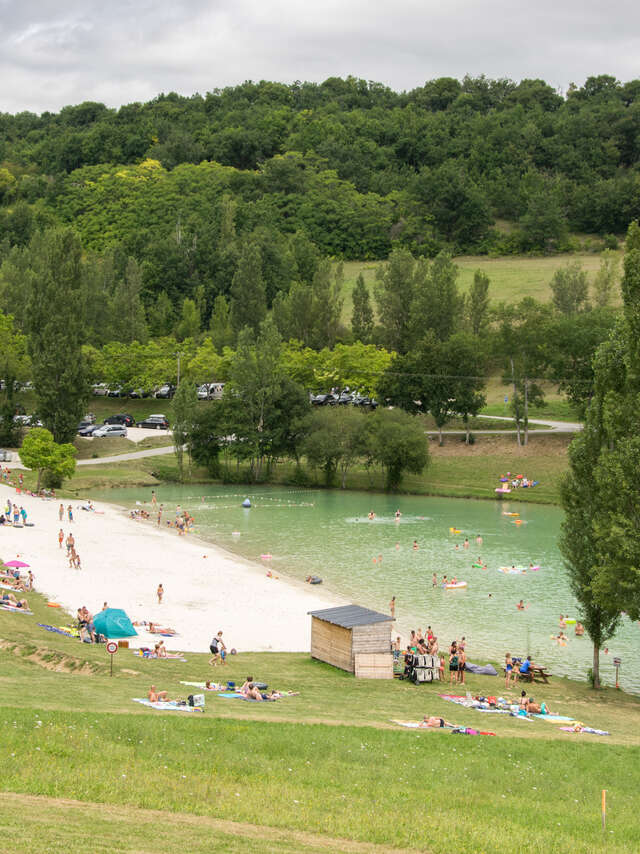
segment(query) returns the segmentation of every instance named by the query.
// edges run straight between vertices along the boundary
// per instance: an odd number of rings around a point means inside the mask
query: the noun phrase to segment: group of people
[[[0,514],[0,525],[26,526],[28,514],[24,507],[12,501],[8,498],[5,506],[4,513]]]
[[[96,631],[93,619],[93,615],[88,611],[87,607],[83,605],[77,609],[77,614],[78,628],[80,635],[80,641],[87,643],[97,643],[100,638]]]
[[[5,608],[11,608],[29,610],[28,600],[19,594],[33,590],[34,578],[33,574],[30,569],[27,576],[23,577],[18,569],[12,569],[2,566],[0,569],[0,583],[3,586],[1,591],[0,602]]]
[[[405,674],[409,672],[413,655],[429,655],[439,657],[440,680],[445,681],[446,654],[440,650],[437,636],[435,636],[429,625],[425,635],[420,628],[410,631],[410,640],[403,652],[400,635],[392,645],[394,661],[398,661],[403,656],[405,668]],[[450,683],[455,683],[465,684],[466,654],[466,639],[463,635],[460,640],[452,640],[448,652],[448,665],[450,677]]]
[[[65,539],[64,530],[60,527],[58,534],[59,549],[63,549],[63,542],[65,546],[69,567],[80,570],[82,568],[81,559],[76,549],[75,538],[71,532],[69,532]]]

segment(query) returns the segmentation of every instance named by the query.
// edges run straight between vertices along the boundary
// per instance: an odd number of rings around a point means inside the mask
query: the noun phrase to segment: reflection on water
[[[467,500],[377,495],[353,492],[296,490],[288,488],[199,486],[161,486],[155,489],[158,499],[170,510],[178,503],[195,515],[197,534],[260,563],[262,555],[271,555],[267,564],[273,569],[302,579],[311,574],[323,577],[325,586],[367,606],[386,611],[391,596],[395,594],[398,629],[403,635],[413,628],[432,626],[444,648],[455,637],[466,635],[470,661],[502,661],[507,650],[514,655],[529,653],[557,673],[583,679],[592,660],[589,638],[575,638],[572,625],[566,631],[570,642],[561,648],[550,638],[558,632],[559,614],[577,617],[575,602],[569,590],[556,543],[562,514],[559,508]],[[640,626],[625,620],[600,661],[603,681],[613,682],[613,655],[622,657],[621,686],[640,693]],[[97,497],[126,504],[150,499],[150,490],[110,490]],[[441,586],[443,576],[468,582],[466,589],[446,590]],[[248,496],[253,508],[244,510],[239,504]],[[516,604],[524,599],[525,610],[517,611]],[[438,586],[433,587],[432,573],[437,573]],[[527,572],[503,572],[500,568],[523,570]],[[528,570],[531,564],[541,567],[537,572]]]

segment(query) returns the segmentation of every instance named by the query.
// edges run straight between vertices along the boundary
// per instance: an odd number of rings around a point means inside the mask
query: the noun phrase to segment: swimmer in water
[[[383,561],[383,557],[382,554],[379,554],[378,557],[378,562],[380,565]]]
[[[447,575],[445,574],[442,581],[443,586],[447,584]]]
[[[476,539],[476,543],[480,545],[482,545],[483,540],[481,535],[477,535]]]
[[[368,519],[371,521],[375,519],[375,513],[372,511],[370,511],[368,515]]]
[[[521,601],[516,605],[517,609],[521,611],[525,609],[525,606],[523,600],[519,600]]]
[[[432,578],[432,585],[433,587],[437,587],[437,576],[435,572],[434,571]]]
[[[459,546],[456,542],[454,549],[454,550],[459,551]]]
[[[398,508],[395,512],[395,520],[398,522],[402,514],[400,510]]]
[[[414,539],[412,548],[414,549],[412,550],[418,550],[419,546],[418,545],[417,540]]]
[[[399,550],[400,548],[400,543],[398,542],[397,541],[395,546],[396,550]]]
[[[464,549],[468,549],[470,545],[469,542],[468,538],[465,538],[463,545]]]

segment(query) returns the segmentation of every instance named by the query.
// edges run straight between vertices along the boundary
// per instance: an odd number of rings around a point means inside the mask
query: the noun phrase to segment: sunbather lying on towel
[[[451,727],[456,726],[450,722],[448,722],[444,719],[439,717],[430,716],[424,716],[423,720],[420,725],[421,727],[436,728]]]
[[[154,685],[151,685],[147,696],[150,702],[157,702],[161,701],[166,702],[171,702],[167,691],[158,691]]]

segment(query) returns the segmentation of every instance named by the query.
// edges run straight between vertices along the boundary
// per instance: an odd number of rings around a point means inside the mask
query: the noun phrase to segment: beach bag
[[[187,698],[187,704],[191,707],[204,707],[205,701],[204,694],[200,694],[196,695],[190,694]]]

